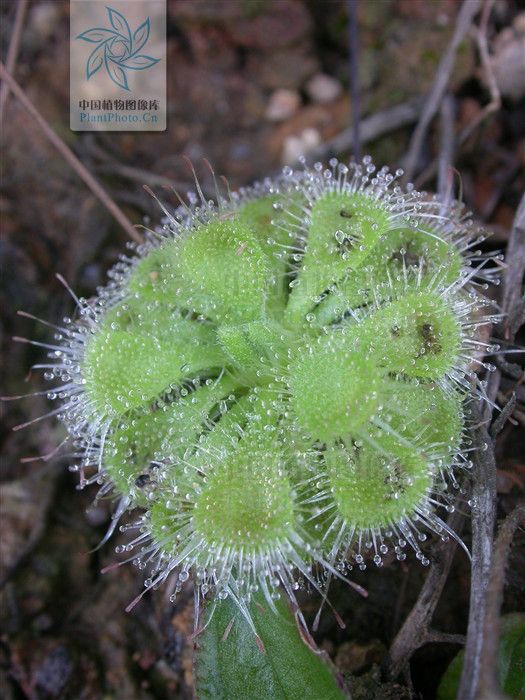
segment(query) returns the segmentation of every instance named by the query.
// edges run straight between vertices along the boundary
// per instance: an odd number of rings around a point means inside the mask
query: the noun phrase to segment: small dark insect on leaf
[[[339,212],[341,217],[349,219],[354,217],[353,213],[352,213],[347,210],[343,208]]]
[[[137,477],[135,481],[135,485],[139,488],[143,488],[146,484],[148,484],[150,480],[150,476],[147,474],[142,474]]]
[[[425,349],[430,351],[431,353],[436,354],[442,350],[441,345],[438,341],[433,329],[432,325],[428,323],[422,323],[418,328],[418,332],[422,340],[423,340]]]
[[[417,253],[408,251],[403,253],[399,250],[392,254],[390,258],[390,262],[394,262],[401,265],[404,263],[407,268],[413,267],[417,267],[420,265],[420,261],[423,260],[423,269],[426,269],[426,262]]]

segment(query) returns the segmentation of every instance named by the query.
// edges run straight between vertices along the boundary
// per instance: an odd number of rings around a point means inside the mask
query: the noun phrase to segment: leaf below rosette
[[[525,674],[524,670],[525,662],[525,616],[521,613],[512,613],[501,617],[501,632],[497,656],[493,661],[496,667],[498,681],[506,697],[521,700],[525,695]],[[438,700],[453,700],[457,698],[464,659],[464,651],[460,651],[452,661],[442,677],[437,694]]]
[[[260,700],[264,698],[278,698],[284,700],[339,700],[345,697],[330,669],[320,656],[307,646],[301,637],[297,624],[287,604],[282,599],[274,601],[277,612],[273,611],[264,597],[259,594],[248,607],[255,629],[255,633],[232,598],[219,601],[204,631],[197,638],[196,667],[196,690],[199,700]]]

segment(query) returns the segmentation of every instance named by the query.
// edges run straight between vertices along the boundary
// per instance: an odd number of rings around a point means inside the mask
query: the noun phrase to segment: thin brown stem
[[[477,116],[465,129],[460,135],[461,142],[466,141],[479,125],[491,114],[499,110],[501,106],[501,97],[493,69],[488,47],[488,24],[494,4],[494,0],[485,0],[477,33],[477,43],[481,61],[484,71],[490,94],[490,102],[481,110]]]
[[[466,640],[466,636],[459,634],[453,634],[432,630],[428,630],[427,632],[425,641],[428,643],[440,643],[453,644],[464,645]]]
[[[515,533],[520,524],[525,526],[525,503],[521,503],[509,514],[500,527],[494,548],[493,561],[486,597],[486,611],[481,658],[481,669],[479,683],[479,690],[482,698],[496,698],[499,692],[496,668],[494,661],[497,657],[500,629],[500,615],[507,564],[511,545]]]
[[[525,193],[520,202],[507,247],[506,262],[507,267],[504,279],[502,302],[502,309],[506,316],[503,332],[503,337],[507,340],[512,342],[520,326],[523,322],[523,278],[525,271]]]
[[[52,128],[41,114],[28,98],[23,90],[7,70],[2,62],[0,62],[0,77],[9,87],[15,96],[38,124],[47,138],[59,152],[62,156],[125,231],[127,235],[138,243],[142,243],[142,238],[123,212],[77,157]]]
[[[516,405],[516,394],[512,393],[511,397],[504,406],[501,412],[492,425],[490,431],[490,435],[494,440],[501,431],[507,422],[511,417]],[[498,401],[500,396],[498,392]]]
[[[27,8],[28,0],[18,0],[11,38],[8,49],[6,60],[6,69],[12,75],[14,74],[19,48],[25,16]],[[4,114],[9,95],[9,84],[5,81],[0,87],[0,129],[3,124]]]
[[[490,611],[490,579],[493,566],[494,529],[496,516],[496,469],[493,441],[487,430],[487,422],[490,418],[491,410],[489,405],[483,421],[481,414],[477,416],[479,424],[474,431],[474,443],[478,448],[475,453],[473,476],[472,551],[471,588],[469,619],[465,656],[458,696],[465,700],[473,700],[482,696],[480,688],[482,673],[489,673],[482,667],[487,663],[495,664],[494,657],[483,656],[486,624]],[[525,194],[517,211],[508,245],[501,308],[507,315],[503,331],[505,338],[512,342],[518,327],[518,322],[512,322],[516,309],[520,307],[520,299],[525,260]],[[491,386],[489,395],[497,396],[501,374],[499,370],[491,374]],[[500,427],[495,424],[494,430]]]
[[[473,121],[465,126],[459,133],[456,140],[458,148],[462,146],[490,115],[499,110],[501,106],[501,98],[495,77],[488,49],[488,42],[487,38],[488,24],[493,5],[493,0],[485,0],[479,26],[476,35],[476,39],[481,61],[485,74],[491,98],[489,103],[482,109]],[[435,158],[422,172],[415,181],[416,188],[422,188],[438,172],[439,164],[439,158]],[[509,167],[509,180],[513,172]]]
[[[486,606],[486,594],[489,575],[492,563],[492,554],[496,507],[496,467],[492,440],[488,433],[486,424],[481,418],[481,411],[478,406],[474,419],[478,424],[474,431],[473,440],[476,447],[474,458],[472,498],[473,503],[471,520],[472,524],[472,555],[469,618],[463,668],[458,696],[464,700],[475,700],[481,671],[481,654]]]
[[[455,109],[454,100],[452,96],[448,94],[444,96],[440,111],[440,146],[438,176],[438,194],[441,202],[442,214],[444,213],[452,200],[453,188],[453,172],[452,167],[454,160],[455,140],[454,127]]]
[[[456,547],[454,541],[443,541],[439,540],[432,548],[430,568],[417,600],[391,645],[389,653],[389,663],[388,674],[393,680],[407,668],[411,657],[418,648],[430,641],[434,641],[437,634],[442,634],[432,630],[430,633],[430,624],[436,607],[439,601],[450,570]],[[462,522],[462,515],[456,511],[449,518],[447,523],[450,528],[457,532]]]
[[[431,122],[440,107],[442,100],[447,88],[452,70],[454,66],[456,53],[460,45],[470,28],[480,5],[480,0],[464,0],[458,15],[455,29],[451,40],[439,64],[431,91],[410,142],[408,154],[405,163],[405,181],[411,181],[416,171],[424,139]]]
[[[359,52],[358,35],[357,0],[347,0],[348,28],[349,71],[350,79],[352,119],[353,145],[353,156],[358,162],[361,158],[360,116],[359,71]]]
[[[407,126],[417,121],[422,109],[423,102],[420,98],[395,105],[384,110],[377,112],[362,120],[359,128],[361,144],[371,142],[386,134]],[[332,155],[337,155],[346,151],[352,150],[354,137],[353,128],[349,127],[321,145],[308,154],[307,158],[308,162],[318,159],[324,159]]]

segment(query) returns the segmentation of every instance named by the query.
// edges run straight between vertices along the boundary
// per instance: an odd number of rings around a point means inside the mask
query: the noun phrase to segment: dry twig
[[[27,8],[28,0],[18,0],[11,38],[8,49],[6,60],[6,69],[12,76],[15,69],[25,16]],[[9,93],[9,84],[5,81],[0,87],[0,128],[3,123],[5,109],[7,104]]]
[[[407,157],[405,163],[405,182],[412,180],[416,170],[424,139],[431,121],[439,109],[448,84],[451,72],[453,68],[456,54],[460,44],[468,32],[480,5],[480,0],[464,0],[463,4],[457,18],[456,26],[451,40],[438,66],[432,89],[423,109],[421,116],[412,136]]]
[[[4,64],[0,61],[0,77],[4,84],[8,85],[12,92],[38,124],[46,137],[55,147],[66,161],[79,176],[125,231],[127,235],[138,243],[142,243],[142,238],[123,212],[60,137],[51,127],[28,98],[23,90],[6,69]]]
[[[479,424],[474,433],[474,443],[478,448],[475,452],[475,467],[473,471],[472,556],[470,608],[463,669],[458,696],[465,700],[473,700],[479,697],[483,661],[482,657],[485,629],[488,613],[489,580],[492,564],[493,537],[496,513],[496,466],[494,456],[494,445],[486,426],[492,412],[491,405],[487,405],[484,415],[479,410]],[[520,291],[525,265],[525,195],[518,209],[509,241],[503,290],[502,311],[507,314],[504,332],[507,339],[512,340],[518,327],[509,324],[521,302]],[[501,374],[499,370],[491,375],[487,393],[493,397],[497,396]]]
[[[395,638],[389,652],[389,663],[388,674],[390,678],[394,679],[402,673],[407,667],[411,657],[417,649],[427,643],[438,641],[445,642],[464,643],[464,637],[457,635],[452,635],[432,630],[430,626],[435,609],[439,601],[450,570],[456,548],[454,541],[446,540],[439,540],[433,545],[430,558],[431,562],[428,573],[417,600]],[[463,517],[458,511],[454,511],[448,518],[447,524],[452,531],[459,532]]]
[[[501,106],[501,97],[496,82],[488,49],[487,33],[488,29],[488,22],[493,5],[493,0],[486,0],[484,5],[481,20],[476,35],[476,39],[481,61],[489,88],[491,98],[489,103],[483,108],[472,122],[464,127],[458,135],[456,140],[458,148],[462,146],[487,118],[493,113],[499,110]],[[421,188],[438,172],[439,164],[439,159],[435,158],[422,172],[415,181],[416,188]],[[507,178],[510,183],[515,175],[514,170],[520,171],[517,165],[513,168],[509,167]]]
[[[508,342],[513,340],[519,328],[524,322],[523,280],[525,272],[525,195],[523,195],[516,215],[508,243],[506,258],[507,268],[504,280],[502,300],[502,311],[507,314],[504,325],[503,336]]]
[[[491,406],[487,405],[487,412],[483,415],[481,406],[475,406],[474,425],[474,443],[476,447],[472,498],[474,502],[472,516],[472,561],[470,609],[464,668],[459,695],[464,700],[473,700],[478,692],[482,666],[492,660],[488,654],[482,658],[484,632],[489,614],[489,578],[492,562],[493,537],[496,508],[496,470],[493,441],[487,430],[487,423],[492,412]],[[454,549],[438,543],[433,554],[430,570],[416,602],[391,647],[389,657],[389,675],[394,678],[406,669],[413,654],[420,646],[431,641],[462,641],[460,635],[450,635],[430,630],[430,623],[450,570]],[[506,338],[513,339],[518,326],[512,324],[513,313],[520,306],[519,291],[525,265],[525,195],[518,211],[509,243],[508,261],[504,282],[502,308],[508,315],[505,331]],[[447,135],[450,121],[450,104],[442,107],[441,151],[439,156],[440,170],[440,193],[442,197],[446,196],[448,184],[446,178],[452,159],[451,150],[453,146]],[[513,408],[513,403],[509,403],[493,426],[492,436],[496,436]],[[491,374],[491,386],[489,390],[496,395],[499,387],[500,371]]]
[[[393,106],[373,114],[361,121],[359,129],[361,145],[375,140],[386,134],[409,125],[417,121],[423,107],[423,100],[419,98]],[[330,156],[352,150],[354,135],[352,128],[347,128],[309,153],[306,159],[310,162],[317,159],[324,159]]]
[[[352,126],[353,156],[357,161],[361,159],[360,112],[359,75],[358,44],[357,0],[347,0],[348,27],[349,61],[350,88],[351,96]]]
[[[444,96],[440,111],[440,142],[441,144],[439,157],[438,180],[438,186],[437,190],[442,204],[442,213],[444,213],[449,205],[452,198],[453,188],[453,176],[452,165],[454,161],[455,138],[454,133],[454,125],[455,109],[454,100],[450,94]]]
[[[474,453],[473,483],[472,492],[472,555],[469,618],[462,676],[458,696],[464,700],[475,700],[481,668],[481,654],[486,607],[486,595],[488,579],[492,562],[493,537],[496,511],[496,468],[493,445],[479,406],[476,406],[473,418],[477,426],[474,431],[473,442],[477,448]]]
[[[481,657],[479,687],[479,700],[494,700],[502,696],[497,679],[496,667],[494,661],[497,657],[500,629],[500,616],[507,563],[511,544],[516,530],[520,524],[525,526],[525,503],[521,503],[509,514],[500,527],[494,547],[492,567],[486,595],[486,610]]]
[[[461,143],[465,142],[478,127],[491,114],[499,110],[501,106],[501,97],[494,74],[488,48],[488,23],[494,4],[494,0],[485,0],[477,33],[476,35],[478,48],[482,65],[484,70],[490,94],[490,102],[482,109],[474,120],[464,128],[459,137]]]
[[[513,412],[516,405],[516,394],[512,393],[511,397],[505,405],[500,414],[494,422],[491,427],[490,432],[491,437],[495,439],[499,433],[500,433],[508,419],[510,418]]]
[[[147,185],[151,187],[162,187],[170,190],[184,193],[191,188],[191,183],[170,178],[144,169],[115,162],[107,162],[97,167],[98,171],[114,174],[142,185]],[[205,189],[201,182],[201,187],[205,195],[212,197],[213,193]]]

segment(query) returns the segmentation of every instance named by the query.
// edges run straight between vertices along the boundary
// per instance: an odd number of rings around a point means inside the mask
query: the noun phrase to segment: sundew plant
[[[428,535],[457,537],[445,523],[470,464],[469,402],[483,398],[483,388],[475,372],[483,354],[497,349],[481,340],[481,329],[498,317],[481,291],[495,277],[491,258],[477,251],[480,235],[458,202],[447,206],[433,197],[396,184],[402,171],[377,170],[368,157],[360,163],[305,166],[233,193],[216,185],[216,201],[207,201],[196,180],[197,193],[171,213],[165,206],[163,224],[117,263],[94,299],[76,299],[76,317],[65,319],[49,349],[44,378],[57,383],[47,396],[59,403],[54,412],[67,428],[76,456],[71,469],[79,473],[81,487],[98,484],[97,499],[110,498],[115,503],[109,536],[118,525],[130,538],[116,549],[146,573],[144,593],[171,578],[174,599],[190,578],[194,584],[196,604],[231,599],[253,627],[249,604],[255,595],[273,608],[281,595],[295,602],[296,591],[304,587],[325,597],[331,578],[350,580],[352,567],[382,566],[385,560],[404,559],[410,551],[424,565],[429,563],[423,544]]]

